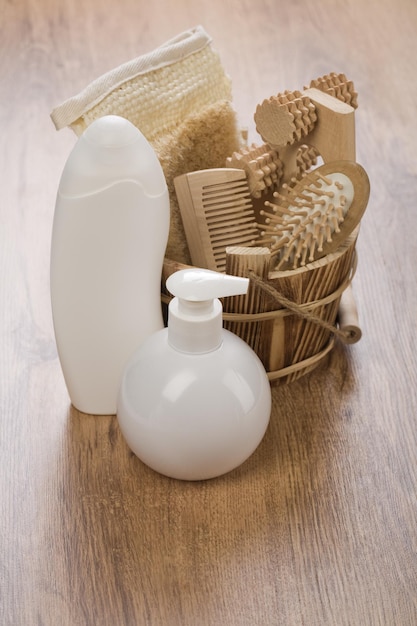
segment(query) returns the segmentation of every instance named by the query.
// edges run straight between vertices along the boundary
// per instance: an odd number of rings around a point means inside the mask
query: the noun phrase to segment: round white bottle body
[[[113,115],[94,121],[78,141],[66,164],[58,191],[52,235],[51,258],[51,297],[55,336],[62,369],[72,404],[80,411],[93,414],[116,414],[118,392],[124,367],[133,352],[149,335],[163,328],[160,295],[160,279],[169,228],[169,197],[162,169],[151,147],[140,132],[128,121]]]
[[[269,423],[271,408],[271,392],[269,380],[260,359],[242,339],[222,328],[220,300],[215,299],[212,306],[207,302],[195,302],[197,310],[201,304],[200,316],[195,318],[191,311],[182,308],[178,298],[174,298],[169,307],[168,327],[148,338],[131,358],[125,369],[119,394],[117,415],[122,433],[132,451],[147,465],[162,474],[182,480],[200,480],[213,478],[230,471],[244,462],[256,449],[263,437]]]
[[[255,450],[264,436],[269,422],[271,406],[270,385],[262,364],[248,345],[232,333],[224,331],[222,345],[217,350],[196,356],[177,352],[168,344],[168,330],[164,329],[145,341],[141,348],[128,364],[121,385],[118,404],[118,419],[121,430],[131,450],[146,464],[158,472],[173,478],[188,480],[199,480],[212,478],[228,472],[242,464]]]

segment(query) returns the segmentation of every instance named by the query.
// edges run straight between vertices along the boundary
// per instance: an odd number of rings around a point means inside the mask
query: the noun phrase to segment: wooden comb
[[[250,246],[259,235],[245,172],[241,169],[223,168],[214,168],[187,173],[174,179],[174,183],[188,246],[193,266],[224,272],[226,265],[226,246]]]
[[[265,202],[266,210],[262,210],[261,214],[265,221],[265,226],[256,245],[265,245],[269,243],[272,256],[277,256],[276,270],[295,269],[329,254],[338,248],[358,224],[366,208],[370,192],[369,179],[364,169],[358,163],[347,161],[339,161],[325,164],[306,174],[294,187],[284,186],[283,193],[274,193],[275,202]]]

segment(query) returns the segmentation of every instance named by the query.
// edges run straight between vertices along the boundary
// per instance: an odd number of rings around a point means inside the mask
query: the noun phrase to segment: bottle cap
[[[60,195],[67,197],[77,197],[97,192],[119,182],[128,180],[138,183],[148,197],[157,197],[166,192],[166,183],[162,168],[154,150],[139,129],[128,120],[116,115],[107,115],[93,121],[78,140],[69,156],[62,175],[59,190]]]
[[[249,285],[249,279],[220,273],[209,270],[196,268],[177,271],[169,277],[166,282],[167,289],[175,296],[169,306],[168,329],[168,341],[173,348],[182,352],[200,354],[217,349],[222,343],[222,304],[218,298],[236,295],[242,295],[246,293]]]

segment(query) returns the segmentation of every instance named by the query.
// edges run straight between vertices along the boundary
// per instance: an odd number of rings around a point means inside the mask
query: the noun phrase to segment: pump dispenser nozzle
[[[177,271],[166,280],[167,289],[176,297],[170,302],[169,308],[168,329],[168,340],[170,345],[177,350],[188,353],[199,354],[216,350],[222,343],[222,304],[218,298],[235,295],[243,295],[248,291],[249,279],[219,273],[214,271],[196,268]]]
[[[249,279],[220,273],[215,271],[197,268],[179,270],[167,278],[166,284],[169,291],[176,297],[190,301],[203,301],[211,299],[235,295],[243,295],[248,291]]]

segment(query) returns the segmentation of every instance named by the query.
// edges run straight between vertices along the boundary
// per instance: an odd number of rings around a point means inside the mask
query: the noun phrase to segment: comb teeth
[[[249,148],[244,148],[239,152],[234,152],[233,155],[226,160],[226,167],[241,169],[245,171],[247,178],[250,194],[255,198],[259,198],[270,190],[278,187],[283,174],[283,164],[279,156],[278,152],[266,144],[259,146],[253,145]]]
[[[341,172],[322,174],[317,169],[309,174],[293,188],[284,185],[284,194],[274,193],[276,202],[265,202],[267,209],[260,212],[266,222],[262,234],[264,244],[269,239],[272,255],[277,257],[276,270],[295,269],[317,259],[324,255],[324,246],[332,242],[332,236],[340,232],[342,224],[353,201],[354,189],[350,178]]]
[[[338,74],[334,72],[313,80],[310,83],[310,88],[315,88],[327,93],[332,96],[356,109],[358,106],[357,99],[358,95],[354,88],[353,82],[347,79],[344,74]]]
[[[223,272],[226,266],[226,247],[235,245],[250,246],[259,235],[245,172],[241,169],[217,168],[193,172],[177,177],[174,182],[190,254],[193,265]]]

